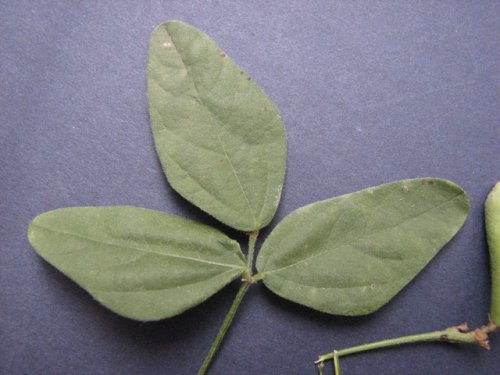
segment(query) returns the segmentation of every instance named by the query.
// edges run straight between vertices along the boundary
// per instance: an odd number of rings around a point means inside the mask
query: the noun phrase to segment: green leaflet
[[[132,207],[88,207],[59,209],[41,214],[32,221],[28,233],[30,243],[42,257],[84,288],[98,301],[120,315],[139,320],[156,320],[176,315],[202,302],[243,273],[245,266],[244,258],[237,243],[215,229],[164,213]]]
[[[154,31],[149,44],[148,85],[149,109],[156,149],[163,168],[172,187],[188,200],[227,225],[243,231],[253,231],[265,226],[272,220],[279,202],[285,170],[286,144],[284,127],[277,109],[250,77],[224,53],[216,43],[205,34],[190,25],[177,21],[169,21],[159,25]]]
[[[492,279],[491,306],[491,319],[498,325],[500,325],[500,182],[498,182],[490,192],[485,203],[485,222],[488,245],[490,253],[490,259]]]
[[[374,311],[387,302],[417,274],[462,226],[469,208],[467,196],[461,188],[449,181],[437,179],[403,180],[312,204],[295,211],[276,227],[264,244],[257,260],[258,275],[251,275],[254,248],[258,231],[272,220],[279,203],[285,170],[286,148],[285,130],[277,109],[256,84],[206,34],[180,21],[169,21],[158,26],[152,34],[149,47],[148,76],[149,110],[156,150],[171,186],[184,197],[225,224],[237,229],[249,232],[249,258],[247,263],[237,243],[215,229],[164,213],[131,207],[92,207],[68,208],[47,212],[32,220],[28,234],[31,244],[42,257],[84,288],[98,301],[120,315],[139,320],[156,320],[176,315],[204,301],[234,279],[244,274],[243,283],[198,374],[206,372],[226,333],[249,286],[260,279],[272,290],[283,297],[325,312],[348,315],[361,315]],[[497,265],[498,241],[497,233],[490,240],[493,265]],[[494,289],[493,317],[500,315],[498,289]],[[487,221],[499,216],[486,208]],[[498,272],[493,283],[498,286]]]
[[[296,210],[279,223],[265,242],[257,260],[257,267],[267,287],[282,297],[324,312],[343,315],[361,315],[373,312],[386,303],[413,278],[456,233],[465,221],[470,206],[465,191],[450,181],[428,178],[399,181],[311,204]]]

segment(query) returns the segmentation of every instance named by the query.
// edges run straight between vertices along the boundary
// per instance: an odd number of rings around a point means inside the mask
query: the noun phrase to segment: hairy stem
[[[249,235],[248,253],[247,258],[247,265],[248,275],[252,275],[253,271],[254,251],[257,238],[260,231],[256,230],[258,231],[251,232]]]
[[[198,375],[202,375],[206,374],[231,324],[240,304],[250,285],[255,282],[252,276],[253,261],[255,245],[259,231],[254,231],[249,234],[249,238],[247,262],[247,269],[244,274],[243,282],[233,301],[231,306],[219,330],[215,339],[198,372]]]
[[[244,281],[239,290],[219,330],[215,339],[198,372],[198,375],[202,375],[206,374],[214,358],[219,347],[223,340],[226,333],[230,326],[240,304],[242,300],[250,285],[248,281]]]
[[[333,354],[333,358],[334,368],[335,374],[333,375],[339,375],[341,374],[340,365],[339,357],[337,351],[334,351]]]
[[[325,363],[321,362],[317,364],[317,367],[318,375],[323,375],[323,372],[324,364]]]
[[[325,355],[321,355],[315,363],[319,366],[323,365],[325,361],[332,360],[334,364],[335,375],[340,375],[340,357],[381,348],[400,345],[410,343],[437,341],[457,343],[473,344],[478,345],[486,349],[489,349],[488,335],[499,328],[494,322],[490,321],[488,325],[469,331],[466,323],[455,327],[448,328],[444,330],[412,335],[391,339],[370,343],[334,351]]]

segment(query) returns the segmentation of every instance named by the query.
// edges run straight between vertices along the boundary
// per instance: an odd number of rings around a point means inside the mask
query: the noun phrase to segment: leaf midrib
[[[353,289],[360,289],[364,288],[369,287],[373,284],[381,286],[394,283],[399,281],[405,279],[407,275],[404,275],[400,277],[386,281],[382,282],[372,282],[367,284],[347,286],[340,286],[332,285],[334,286],[321,287],[317,286],[296,281],[292,279],[287,278],[282,275],[273,275],[273,277],[281,279],[285,281],[285,282],[289,282],[305,288],[318,289],[332,290]]]
[[[92,286],[89,290],[96,291],[103,293],[124,293],[122,294],[131,293],[143,293],[164,291],[177,288],[183,288],[197,284],[207,282],[214,279],[221,278],[227,274],[235,271],[235,269],[230,269],[212,276],[208,278],[191,282],[188,282],[184,284],[167,287],[151,288],[131,290],[107,290]]]
[[[303,259],[298,262],[273,270],[269,271],[263,271],[263,274],[269,274],[281,271],[285,269],[293,267],[299,264],[317,257],[321,256],[327,252],[336,250],[344,246],[352,245],[353,243],[357,243],[364,240],[369,237],[383,232],[387,230],[391,230],[416,219],[442,206],[451,202],[457,198],[464,195],[460,193],[452,198],[440,204],[422,212],[410,219],[399,223],[393,226],[371,233],[367,235],[365,234],[357,240],[352,243],[347,243],[341,244],[332,248],[328,248],[316,254],[310,256]]]
[[[110,242],[96,240],[85,236],[73,233],[60,230],[56,230],[52,228],[46,227],[37,223],[33,223],[31,224],[38,227],[52,232],[66,235],[71,236],[95,243],[100,244],[108,245],[108,246],[124,248],[150,254],[154,254],[162,256],[180,259],[189,260],[201,263],[233,268],[238,269],[239,266],[217,262],[210,261],[202,259],[184,256],[158,252],[144,249],[139,247],[133,247],[125,245],[120,244],[108,243]],[[242,264],[241,268],[245,268]]]
[[[221,147],[230,166],[234,176],[243,195],[244,199],[252,219],[254,226],[258,226],[257,220],[254,212],[251,206],[249,201],[248,196],[243,186],[228,154],[227,153],[221,138],[220,139],[220,135],[224,132],[220,133],[216,130],[217,138],[218,142]],[[188,76],[196,92],[198,100],[203,107],[206,108],[208,113],[218,122],[220,122],[213,114],[206,103],[204,103],[202,96],[200,93],[198,88],[190,74],[190,72],[184,60],[182,55],[179,51],[175,42],[167,27],[164,28],[171,41],[173,46],[179,57],[186,72],[187,78]]]

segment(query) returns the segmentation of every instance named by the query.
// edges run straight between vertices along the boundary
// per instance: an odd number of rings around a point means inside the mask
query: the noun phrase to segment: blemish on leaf
[[[408,185],[403,185],[402,189],[403,193],[404,191],[405,193],[410,191],[410,189]]]
[[[247,80],[250,81],[251,79],[251,77],[247,77]]]
[[[433,185],[434,183],[435,182],[429,179],[422,179],[421,182],[422,185]]]
[[[220,53],[220,57],[225,58],[226,56],[226,54],[224,53]]]
[[[163,47],[168,48],[169,48],[173,45],[172,44],[171,42],[165,42],[164,44],[163,42]]]
[[[267,106],[264,106],[262,110],[265,112],[269,111],[268,110]]]
[[[243,75],[245,73],[242,71],[240,71],[240,75]]]

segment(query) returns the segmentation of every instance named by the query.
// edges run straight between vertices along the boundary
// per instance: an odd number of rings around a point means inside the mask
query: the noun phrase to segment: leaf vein
[[[119,290],[107,290],[99,288],[91,288],[91,290],[96,290],[105,293],[134,293],[145,292],[143,293],[162,291],[177,288],[184,287],[200,283],[205,283],[213,279],[222,277],[224,275],[236,271],[231,269],[215,275],[206,279],[194,281],[187,282],[183,284],[170,286],[166,287],[152,288],[143,289]]]
[[[257,221],[251,206],[246,192],[232,163],[232,161],[227,152],[220,136],[223,132],[222,132],[220,133],[216,131],[218,141],[232,170],[236,180],[243,195],[249,211],[255,225]],[[205,103],[201,94],[194,80],[191,76],[186,64],[181,53],[180,53],[174,40],[167,29],[165,29],[171,40],[172,44],[178,55],[195,90],[196,91],[198,100],[203,107],[218,121],[215,122],[221,123],[217,116],[214,115],[213,111],[210,110],[209,106]],[[224,127],[221,128],[224,132]]]
[[[273,275],[273,277],[276,277],[290,283],[308,288],[321,289],[356,289],[370,287],[373,285],[385,285],[394,283],[404,279],[407,275],[393,279],[383,282],[371,282],[367,284],[356,285],[348,286],[327,286],[321,287],[296,281],[291,279],[286,278],[281,275]]]
[[[133,247],[125,245],[96,240],[86,236],[80,235],[73,233],[55,229],[43,226],[37,223],[32,223],[32,225],[35,225],[40,228],[57,233],[75,237],[99,244],[107,245],[113,247],[126,248],[126,249],[155,254],[157,255],[175,258],[187,260],[208,264],[216,265],[224,267],[237,268],[241,268],[236,265],[228,264],[206,260],[198,258],[190,257],[159,252],[150,250],[146,250],[139,247]]]
[[[386,231],[391,230],[400,226],[408,223],[442,206],[451,202],[464,194],[460,193],[452,198],[440,204],[422,212],[410,219],[405,221],[400,222],[390,227],[381,229],[381,230],[371,233],[360,238],[353,243],[358,243],[363,240],[377,234],[382,233]],[[285,269],[293,267],[308,260],[319,257],[329,251],[333,251],[344,246],[351,245],[353,244],[342,244],[342,245],[334,247],[330,249],[325,249],[325,250],[303,259],[295,263],[274,270],[263,272],[268,274],[282,271]]]

